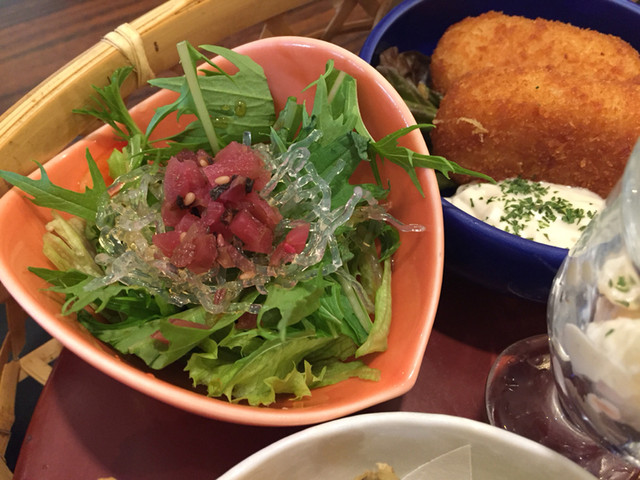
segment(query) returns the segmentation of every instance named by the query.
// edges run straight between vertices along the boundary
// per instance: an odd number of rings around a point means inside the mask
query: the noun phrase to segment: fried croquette
[[[438,42],[431,59],[431,72],[434,89],[445,94],[453,83],[467,72],[487,67],[509,67],[513,65],[524,67],[555,67],[560,74],[586,74],[592,79],[640,81],[640,54],[630,45],[618,37],[556,21],[505,15],[499,12],[492,11],[475,17],[469,17],[449,27]]]
[[[489,68],[469,73],[456,82],[442,99],[431,134],[433,153],[443,156],[467,168],[485,173],[497,180],[520,176],[524,178],[587,188],[604,197],[608,195],[623,171],[633,146],[640,136],[640,83],[606,81],[580,76],[560,74],[552,68],[536,69],[495,69]],[[458,177],[454,180],[463,182],[470,179]]]

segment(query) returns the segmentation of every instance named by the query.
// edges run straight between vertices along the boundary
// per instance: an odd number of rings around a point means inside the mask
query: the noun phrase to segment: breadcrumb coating
[[[584,187],[606,197],[622,174],[628,158],[635,143],[640,136],[640,83],[607,81],[582,75],[561,74],[554,68],[529,68],[517,67],[508,69],[488,68],[470,72],[453,84],[442,100],[434,122],[436,127],[431,133],[434,153],[445,157],[465,167],[485,173],[497,180],[519,176],[533,180],[544,180],[560,184]],[[464,182],[470,179],[457,176],[456,181]]]
[[[592,79],[640,81],[640,55],[632,46],[618,37],[556,21],[505,15],[501,12],[491,11],[475,17],[469,17],[449,27],[437,44],[431,59],[431,72],[434,88],[441,93],[446,93],[453,83],[468,72],[487,67],[508,67],[515,65],[522,67],[555,67],[560,74],[588,74]]]

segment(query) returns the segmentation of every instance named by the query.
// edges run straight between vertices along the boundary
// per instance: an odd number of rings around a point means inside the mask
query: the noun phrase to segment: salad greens
[[[403,225],[388,214],[382,204],[389,190],[381,183],[376,161],[382,157],[403,167],[420,190],[415,168],[434,168],[446,175],[451,172],[475,174],[441,157],[419,154],[398,145],[397,139],[421,125],[405,128],[376,142],[369,134],[359,113],[356,80],[327,63],[325,72],[309,88],[315,88],[315,100],[311,114],[292,96],[277,116],[263,69],[248,57],[220,47],[204,45],[201,49],[225,57],[239,69],[231,76],[186,42],[178,45],[185,76],[153,80],[150,84],[180,93],[174,103],[159,108],[144,132],[136,125],[120,95],[120,88],[132,68],[117,69],[108,86],[96,89],[95,105],[78,111],[104,120],[126,143],[124,149],[114,151],[107,161],[114,184],[107,186],[90,154],[86,153],[93,186],[78,194],[52,184],[41,164],[39,181],[1,170],[0,176],[32,196],[35,204],[73,215],[69,220],[56,214],[48,225],[43,248],[56,269],[30,268],[65,298],[61,313],[74,315],[93,334],[122,353],[137,355],[151,368],[160,369],[174,362],[182,362],[195,386],[203,385],[209,395],[254,405],[271,404],[278,394],[309,395],[311,389],[355,376],[375,381],[380,373],[363,362],[360,357],[385,350],[391,317],[391,257],[399,245],[398,228],[419,231],[419,226]],[[176,266],[157,246],[154,239],[173,230],[163,220],[165,174],[173,160],[188,151],[213,157],[235,141],[250,146],[263,160],[270,177],[258,194],[283,217],[273,231],[275,245],[283,244],[300,225],[309,226],[304,251],[289,253],[286,261],[274,261],[273,253],[247,251],[234,239],[236,264],[225,268],[218,264],[204,272]],[[196,120],[161,145],[149,139],[152,131],[170,113],[195,115]],[[362,160],[371,164],[377,184],[352,185],[347,181]],[[198,75],[195,65],[203,60],[212,67]],[[211,192],[212,198],[220,193],[215,187]]]
[[[431,57],[415,50],[401,51],[395,45],[381,52],[379,56],[379,62],[376,68],[395,89],[400,95],[418,123],[431,124],[435,118],[443,95],[428,86],[432,84],[430,68]],[[446,194],[457,187],[456,183],[446,175],[436,171],[436,176],[441,193]],[[422,131],[429,149],[432,147],[429,128]]]

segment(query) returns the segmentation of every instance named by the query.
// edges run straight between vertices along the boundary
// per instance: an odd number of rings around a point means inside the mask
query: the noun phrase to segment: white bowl
[[[278,441],[251,456],[224,474],[219,480],[253,480],[258,478],[296,480],[350,480],[368,470],[374,469],[377,462],[384,462],[392,466],[400,478],[428,461],[462,446],[470,445],[473,480],[490,480],[513,479],[524,480],[577,479],[595,479],[588,472],[559,454],[537,443],[502,429],[468,419],[444,415],[404,412],[392,412],[356,415],[308,428]]]

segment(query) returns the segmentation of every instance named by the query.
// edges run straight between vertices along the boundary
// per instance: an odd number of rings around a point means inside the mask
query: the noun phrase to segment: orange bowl
[[[392,214],[404,223],[417,223],[427,227],[423,233],[401,233],[401,247],[394,256],[392,281],[393,313],[387,351],[364,358],[367,363],[382,372],[379,382],[353,379],[313,390],[311,396],[296,401],[282,400],[267,407],[255,407],[206,396],[191,387],[186,373],[175,367],[159,371],[148,369],[139,361],[120,354],[91,335],[73,317],[60,315],[61,299],[45,291],[46,283],[26,270],[30,266],[52,268],[42,253],[42,236],[51,211],[34,205],[15,187],[0,200],[0,279],[10,293],[32,318],[67,348],[98,369],[127,385],[164,402],[199,415],[237,423],[260,425],[300,425],[316,423],[340,417],[399,396],[411,389],[416,380],[435,316],[441,286],[443,263],[443,227],[439,193],[434,173],[425,169],[417,173],[425,194],[421,196],[404,171],[389,162],[383,162],[382,173],[391,184]],[[312,104],[313,89],[302,93],[303,88],[323,74],[327,60],[334,59],[336,67],[357,78],[359,100],[365,125],[376,139],[415,122],[399,95],[370,65],[347,50],[327,42],[297,37],[275,37],[250,43],[235,49],[251,57],[264,68],[278,110],[289,95]],[[88,177],[85,154],[87,148],[99,165],[103,165],[111,150],[121,145],[108,127],[103,127],[69,147],[45,165],[52,182],[70,188],[81,190]],[[131,113],[140,125],[146,125],[157,107],[170,102],[175,93],[162,90],[134,108]],[[417,152],[427,153],[427,148],[419,131],[415,131],[401,139],[401,144]],[[163,123],[160,135],[177,131],[175,120]],[[368,167],[356,173],[358,180],[372,180]],[[220,60],[219,65],[226,69],[230,67],[227,61]]]

